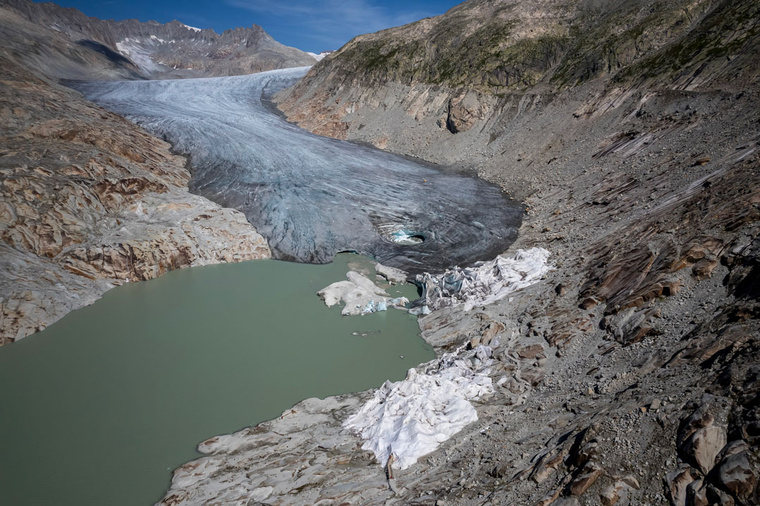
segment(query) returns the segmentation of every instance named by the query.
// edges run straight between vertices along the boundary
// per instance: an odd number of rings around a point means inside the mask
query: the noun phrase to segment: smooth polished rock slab
[[[193,174],[190,190],[223,205],[241,210],[268,242],[276,258],[317,263],[329,262],[340,251],[354,251],[374,257],[382,263],[414,273],[443,270],[454,265],[465,266],[479,260],[489,260],[506,249],[516,238],[522,208],[509,200],[500,188],[479,179],[449,170],[443,170],[371,148],[315,135],[287,122],[269,109],[262,99],[300,79],[307,69],[303,68],[224,78],[71,84],[89,99],[138,123],[150,132],[171,141],[177,151],[190,155]]]

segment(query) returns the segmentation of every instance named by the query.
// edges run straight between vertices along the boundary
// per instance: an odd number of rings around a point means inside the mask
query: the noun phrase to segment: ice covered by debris
[[[449,353],[420,367],[424,372],[413,368],[408,371],[406,379],[395,383],[387,381],[359,411],[344,422],[344,427],[359,435],[365,442],[362,448],[373,451],[379,463],[385,465],[391,453],[395,456],[393,468],[406,469],[416,462],[418,458],[431,452],[441,443],[478,418],[476,411],[470,402],[493,392],[492,381],[488,374],[491,363],[492,349],[485,346],[479,346],[473,350],[466,351],[462,348],[453,353]]]
[[[425,314],[432,310],[454,305],[464,304],[464,309],[468,311],[474,307],[492,303],[515,291],[538,282],[551,268],[548,263],[549,251],[538,247],[525,250],[518,250],[513,257],[500,256],[477,267],[461,269],[457,267],[439,275],[422,274],[416,276],[416,283],[422,287],[424,305],[417,308],[416,312]]]
[[[405,283],[408,277],[409,277],[408,273],[400,269],[395,268],[376,263],[375,268],[377,275],[386,280],[391,284],[398,283]]]

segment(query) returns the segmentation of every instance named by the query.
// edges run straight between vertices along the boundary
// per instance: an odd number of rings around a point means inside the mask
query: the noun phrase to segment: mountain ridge
[[[105,54],[119,55],[129,60],[132,73],[141,78],[173,78],[206,77],[243,74],[290,67],[311,65],[317,61],[307,53],[278,43],[261,26],[229,29],[218,35],[213,29],[197,29],[175,20],[165,24],[154,21],[143,22],[133,19],[117,21],[100,19],[88,16],[76,9],[61,7],[53,3],[36,3],[29,0],[3,0],[0,5],[12,11],[28,22],[46,30],[52,30],[71,43],[80,45]],[[76,78],[74,74],[59,77]]]
[[[546,0],[518,4],[480,0],[469,0],[441,16],[355,38],[332,55],[315,65],[304,80],[277,98],[282,110],[295,122],[310,130],[330,136],[373,142],[363,120],[352,120],[351,114],[380,110],[379,103],[407,101],[402,107],[420,123],[420,116],[445,116],[433,119],[456,134],[487,117],[496,117],[512,97],[541,94],[546,97],[594,83],[604,87],[595,93],[611,97],[616,91],[635,88],[709,89],[710,83],[720,90],[732,86],[738,89],[758,79],[757,67],[752,63],[758,59],[757,4],[748,1],[732,2],[705,0],[666,3],[651,1],[601,3]],[[424,104],[419,103],[416,90],[426,95]],[[390,96],[382,101],[372,100],[387,91]],[[385,132],[374,132],[375,137],[388,137]],[[374,140],[381,147],[386,146],[380,138]],[[404,89],[391,90],[394,85]]]

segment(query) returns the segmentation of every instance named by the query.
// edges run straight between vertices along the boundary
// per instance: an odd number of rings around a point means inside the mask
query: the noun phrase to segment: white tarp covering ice
[[[491,362],[491,347],[480,346],[474,350],[449,353],[423,366],[427,372],[420,372],[413,368],[408,371],[406,379],[395,383],[387,381],[359,411],[344,422],[344,427],[358,434],[365,442],[362,448],[373,451],[379,463],[385,465],[391,453],[395,456],[393,467],[403,469],[410,467],[418,458],[435,450],[438,445],[478,418],[476,411],[470,402],[493,392],[492,381],[488,374],[488,368]]]
[[[549,251],[543,248],[533,248],[526,250],[518,250],[513,257],[500,256],[477,267],[451,269],[440,275],[423,274],[416,277],[416,282],[422,286],[425,305],[418,312],[425,313],[438,308],[462,304],[467,311],[476,306],[490,304],[515,291],[533,284],[540,280],[551,268],[548,263]]]
[[[364,315],[380,311],[386,311],[389,305],[402,309],[409,301],[405,297],[390,298],[389,294],[380,288],[367,277],[355,271],[348,271],[346,281],[335,282],[316,293],[325,303],[329,308],[341,302],[345,304],[341,313],[343,316]]]

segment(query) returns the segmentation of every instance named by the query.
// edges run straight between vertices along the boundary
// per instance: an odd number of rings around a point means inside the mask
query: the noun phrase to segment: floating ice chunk
[[[415,463],[418,458],[435,450],[438,445],[478,418],[475,409],[469,401],[493,393],[492,381],[487,372],[491,362],[491,348],[481,346],[477,350],[469,351],[458,350],[454,353],[447,354],[427,364],[426,372],[419,372],[413,368],[408,371],[406,379],[395,383],[387,381],[359,411],[344,422],[344,427],[358,434],[365,442],[362,448],[373,451],[379,463],[384,466],[392,452],[395,456],[394,467],[404,469]],[[485,360],[472,360],[476,354]]]
[[[343,316],[365,314],[387,310],[386,298],[390,296],[365,276],[355,271],[349,271],[346,276],[348,280],[334,283],[316,293],[324,300],[326,305],[330,307],[342,301],[346,304],[341,313]]]
[[[549,252],[542,248],[533,248],[526,250],[518,250],[513,257],[500,256],[477,267],[461,269],[457,267],[439,275],[417,275],[416,282],[422,286],[425,305],[419,312],[424,315],[424,308],[434,309],[462,304],[467,312],[475,306],[490,304],[515,291],[538,282],[552,268],[548,263]]]
[[[327,307],[331,307],[336,304],[340,303],[343,299],[344,294],[351,290],[355,289],[356,285],[355,285],[349,281],[341,281],[334,283],[316,293],[320,296],[325,303]]]
[[[379,301],[371,300],[364,306],[361,311],[361,315],[364,315],[380,311],[387,311],[387,306],[383,298]]]
[[[393,298],[388,301],[389,304],[394,307],[401,308],[405,308],[405,306],[411,301],[405,297],[396,297],[398,298]]]
[[[379,263],[375,263],[375,269],[376,273],[381,277],[386,279],[389,283],[405,283],[409,275],[403,270],[383,265]]]

